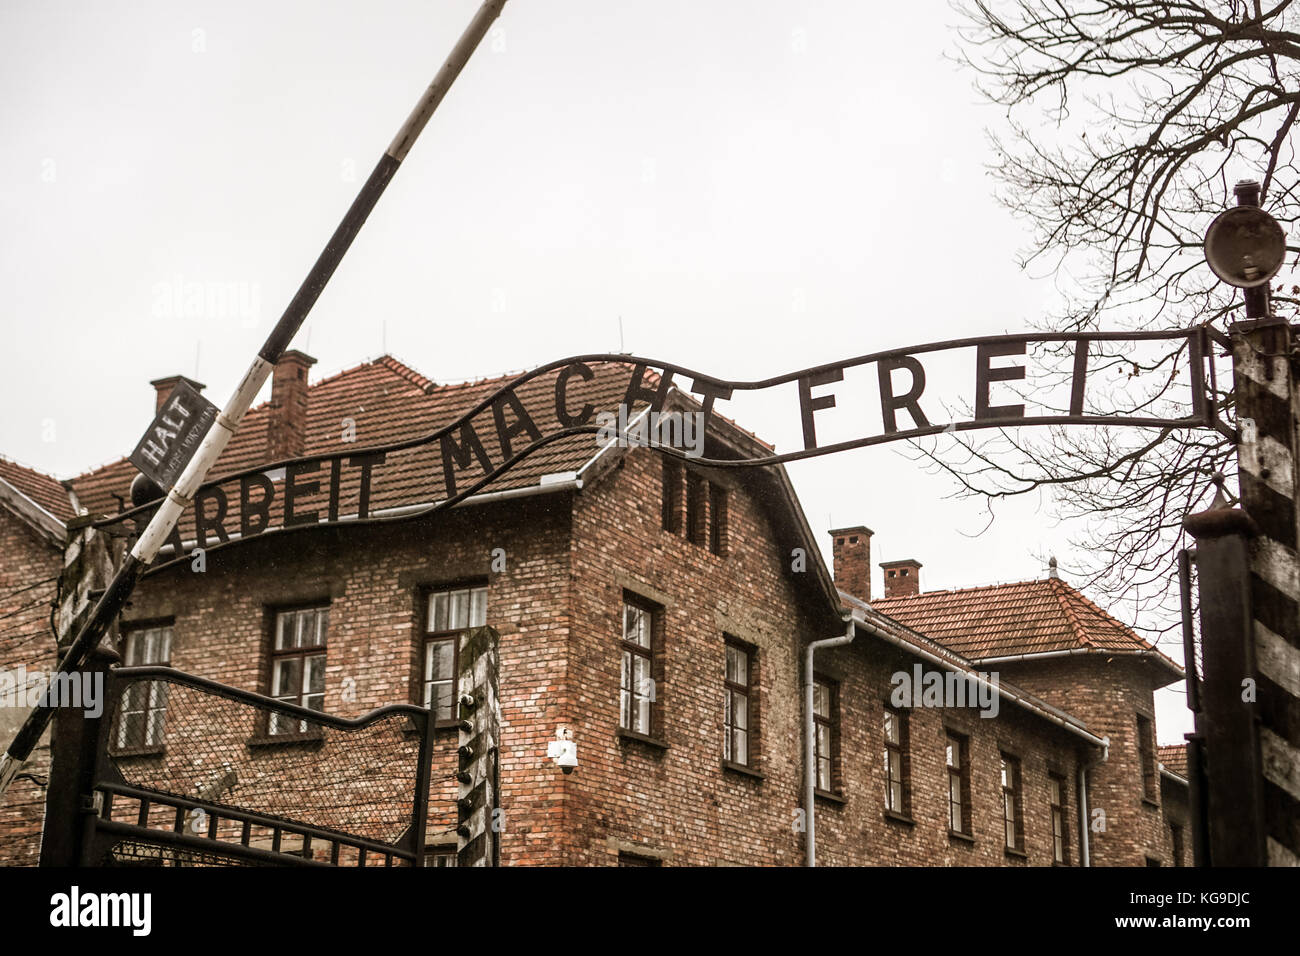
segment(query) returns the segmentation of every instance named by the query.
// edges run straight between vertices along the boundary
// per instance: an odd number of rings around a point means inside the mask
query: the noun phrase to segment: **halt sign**
[[[151,426],[141,439],[128,459],[132,464],[165,491],[169,490],[197,450],[201,441],[215,420],[218,409],[183,378],[177,384],[158,412]]]

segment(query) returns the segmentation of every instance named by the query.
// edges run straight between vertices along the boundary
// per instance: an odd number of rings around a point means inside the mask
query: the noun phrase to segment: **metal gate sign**
[[[874,353],[756,381],[729,381],[669,363],[622,354],[585,354],[549,363],[504,384],[450,422],[427,433],[392,443],[260,464],[206,483],[195,494],[193,508],[172,531],[170,561],[183,556],[188,541],[205,550],[268,533],[339,522],[370,522],[413,517],[446,508],[474,494],[550,444],[588,435],[590,456],[613,440],[622,446],[647,445],[705,467],[744,468],[768,466],[886,442],[983,428],[1065,424],[1171,428],[1220,428],[1212,402],[1214,363],[1207,360],[1212,333],[1203,328],[1156,332],[1014,335],[963,339]],[[1092,398],[1100,372],[1090,360],[1099,342],[1121,347],[1141,344],[1156,349],[1159,369],[1183,351],[1189,372],[1176,407],[1153,409],[1145,404],[1099,405]],[[729,458],[705,457],[702,438],[711,416],[745,394],[777,393],[802,434],[802,447],[780,453],[761,445]],[[210,419],[193,390],[178,391],[179,399],[169,401],[130,460],[166,488],[185,463]],[[1059,402],[1036,408],[1007,400],[1006,387],[1025,380],[1032,369],[1032,346],[1051,346],[1065,364]],[[926,365],[956,356],[957,382],[969,395],[970,416],[957,415],[932,395]],[[673,386],[699,411],[688,415],[664,410]],[[863,402],[850,399],[848,372],[873,392]],[[115,515],[105,523],[141,515],[154,506],[146,505]]]
[[[165,491],[170,488],[197,450],[201,441],[216,418],[218,409],[182,378],[159,410],[152,424],[129,457],[130,462]]]

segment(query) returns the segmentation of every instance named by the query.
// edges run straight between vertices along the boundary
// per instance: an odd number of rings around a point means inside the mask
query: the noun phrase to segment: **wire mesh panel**
[[[413,705],[391,705],[354,720],[333,717],[296,704],[246,692],[164,667],[129,667],[110,670],[108,702],[99,732],[100,746],[95,776],[96,836],[88,850],[91,865],[220,865],[224,863],[375,866],[420,865],[427,804],[429,768],[429,711]]]

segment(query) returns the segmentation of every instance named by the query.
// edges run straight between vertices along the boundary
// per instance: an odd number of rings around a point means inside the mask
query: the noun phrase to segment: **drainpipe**
[[[1083,867],[1090,867],[1089,818],[1087,795],[1087,771],[1108,759],[1109,737],[1104,737],[1101,758],[1078,765],[1077,773],[1078,803],[1080,810],[1081,839],[1080,843],[1081,851],[1081,863]]]
[[[804,674],[804,759],[805,766],[804,795],[806,850],[806,867],[816,867],[815,802],[816,763],[815,758],[815,723],[813,715],[814,687],[814,655],[817,650],[845,645],[853,642],[855,622],[852,617],[847,616],[845,635],[810,642],[805,649]]]

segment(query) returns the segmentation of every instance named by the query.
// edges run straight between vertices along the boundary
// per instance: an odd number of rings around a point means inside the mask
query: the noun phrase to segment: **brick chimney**
[[[156,394],[155,416],[160,411],[178,383],[183,380],[200,392],[207,386],[183,375],[173,375],[153,380],[149,383],[155,388]]]
[[[920,592],[919,571],[923,564],[913,559],[905,559],[900,561],[882,562],[880,566],[884,572],[885,600],[917,596]]]
[[[834,583],[838,589],[866,602],[870,602],[870,542],[873,532],[864,525],[830,530],[833,541],[833,569]]]
[[[272,374],[272,391],[269,407],[267,431],[268,456],[273,460],[300,456],[305,452],[308,403],[308,370],[317,360],[299,350],[289,350],[283,353]]]

